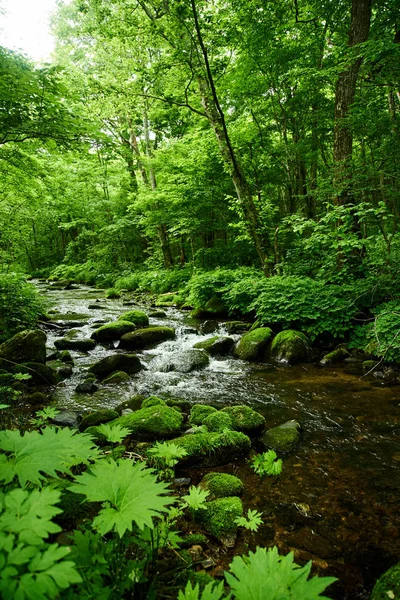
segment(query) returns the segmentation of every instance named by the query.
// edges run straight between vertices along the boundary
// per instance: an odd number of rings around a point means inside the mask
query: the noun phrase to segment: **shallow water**
[[[265,416],[269,428],[291,419],[297,419],[303,427],[302,443],[294,454],[284,458],[283,474],[278,478],[259,478],[249,467],[248,461],[243,461],[222,470],[238,474],[247,484],[243,499],[245,508],[255,508],[263,513],[264,522],[257,534],[241,533],[236,551],[244,552],[256,545],[277,545],[283,554],[293,549],[299,563],[313,559],[317,573],[339,577],[339,582],[330,587],[328,596],[340,600],[366,600],[377,577],[385,570],[400,560],[400,517],[398,508],[400,493],[400,386],[384,387],[380,381],[349,373],[342,367],[320,367],[308,364],[291,367],[281,365],[246,363],[233,358],[213,359],[205,370],[191,373],[161,372],[162,364],[177,353],[193,347],[194,343],[216,334],[204,336],[198,333],[198,324],[180,311],[167,309],[167,318],[150,318],[150,324],[174,326],[177,339],[163,343],[152,350],[137,353],[146,368],[128,382],[114,386],[103,386],[94,394],[77,394],[74,390],[87,367],[100,358],[119,350],[99,346],[88,354],[72,352],[75,362],[73,377],[59,385],[53,395],[54,405],[81,410],[115,406],[136,393],[153,394],[224,405],[242,403],[250,405]],[[39,287],[59,314],[54,322],[64,329],[47,329],[49,347],[69,329],[72,320],[79,337],[89,337],[99,320],[110,321],[133,307],[124,305],[122,300],[103,300],[103,292],[83,287],[72,290],[49,290],[42,283]]]

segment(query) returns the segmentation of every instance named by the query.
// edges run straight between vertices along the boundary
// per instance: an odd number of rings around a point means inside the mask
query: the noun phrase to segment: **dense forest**
[[[45,304],[26,279],[47,280],[62,288],[74,283],[92,285],[113,299],[130,292],[151,294],[156,306],[190,309],[193,317],[242,319],[265,332],[295,330],[307,346],[307,360],[319,360],[330,351],[332,361],[359,352],[369,370],[380,364],[397,378],[400,355],[400,0],[75,0],[59,3],[51,22],[56,44],[52,63],[40,67],[22,54],[0,46],[0,343],[47,320]],[[112,502],[112,492],[95,492],[115,476],[127,497],[124,481],[131,476],[149,500],[132,516],[126,512],[115,519],[104,508],[97,517],[97,533],[90,539],[76,538],[81,554],[99,551],[99,565],[117,552],[126,556],[105,576],[100,565],[81,598],[163,597],[146,585],[140,563],[151,537],[151,564],[162,546],[161,538],[178,518],[178,513],[155,542],[151,519],[167,512],[166,482],[183,453],[159,447],[152,461],[164,474],[157,479],[141,466],[103,461],[97,472],[97,454],[86,437],[42,428],[51,411],[36,419],[35,428],[17,441],[12,429],[0,433],[1,463],[10,506],[22,502],[34,531],[30,536],[23,527],[8,543],[6,516],[0,512],[0,570],[10,559],[0,589],[3,599],[72,598],[67,589],[81,580],[62,548],[43,543],[45,537],[59,530],[51,520],[57,514],[55,488],[29,492],[25,484],[41,486],[45,475],[76,473],[69,489],[95,502]],[[307,579],[309,567],[295,568],[272,552],[261,556],[261,548],[247,562],[237,558],[228,581],[238,600],[318,599],[332,578]],[[245,586],[269,560],[270,580],[284,581],[292,567],[297,583],[288,596],[272,586],[269,596],[252,594]],[[225,596],[223,585],[207,584],[205,590],[181,586],[179,600],[217,600]],[[45,467],[29,475],[17,458],[35,444]],[[10,404],[10,390],[3,344],[0,348],[1,410]],[[133,525],[147,532],[138,542],[137,581],[128,558]],[[191,491],[185,506],[194,512],[205,503],[204,492]],[[11,570],[33,558],[37,563],[25,580]],[[59,571],[37,585],[38,555],[44,568]],[[103,434],[112,445],[122,441],[127,431],[105,430]],[[52,444],[60,448],[59,461],[52,464],[43,451]],[[98,550],[101,535],[111,535],[108,553]],[[121,574],[124,568],[136,585],[136,597]],[[257,514],[248,514],[247,528],[257,530]],[[90,459],[96,463],[91,475],[80,472]],[[274,458],[270,455],[262,467],[274,474]],[[12,384],[23,385],[24,371],[18,371]],[[34,514],[34,496],[39,493],[42,508]]]

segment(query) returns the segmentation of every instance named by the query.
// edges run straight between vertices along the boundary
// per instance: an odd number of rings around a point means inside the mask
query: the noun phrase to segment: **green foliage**
[[[100,435],[105,437],[106,440],[112,443],[121,443],[125,437],[126,437],[130,434],[130,430],[127,428],[117,424],[111,425],[108,423],[103,423],[97,426],[97,430]]]
[[[179,458],[186,456],[187,452],[183,448],[179,448],[177,445],[172,442],[157,442],[153,447],[149,449],[148,453],[162,466],[170,467],[174,467],[177,463]]]
[[[43,409],[35,412],[35,417],[31,419],[31,423],[38,428],[40,428],[48,422],[48,421],[53,419],[60,411],[53,407],[46,407]]]
[[[384,358],[387,362],[400,361],[400,305],[398,301],[393,301],[381,304],[373,309],[374,319],[365,325],[356,327],[352,333],[351,340],[349,346],[352,348],[358,348],[375,356]]]
[[[182,496],[182,501],[188,506],[191,511],[196,511],[205,508],[206,504],[206,499],[210,493],[208,490],[204,490],[196,486],[192,485],[189,489],[189,494]]]
[[[244,527],[252,531],[256,532],[262,523],[262,514],[255,510],[248,509],[247,518],[243,516],[236,519],[235,522],[238,526]]]
[[[138,271],[119,278],[115,282],[116,289],[125,289],[129,291],[134,291],[136,290],[158,294],[176,291],[184,287],[189,280],[192,274],[192,268],[189,266],[184,268],[170,270],[148,271]]]
[[[126,531],[131,531],[134,522],[141,530],[145,526],[153,528],[153,517],[158,516],[164,512],[168,512],[167,505],[174,501],[162,495],[167,492],[167,487],[164,483],[156,482],[152,471],[139,463],[133,464],[128,460],[121,460],[116,463],[100,464],[95,464],[90,470],[75,478],[76,483],[70,487],[71,491],[85,495],[89,502],[105,502],[106,506],[102,508],[93,522],[93,527],[103,535],[115,530],[121,538]]]
[[[248,557],[235,557],[230,565],[230,572],[225,574],[228,583],[232,589],[234,596],[237,600],[263,600],[267,598],[271,600],[305,600],[328,599],[320,594],[337,579],[333,577],[315,577],[308,579],[312,565],[311,561],[301,568],[293,562],[293,552],[284,557],[278,555],[277,547],[267,550],[263,548],[257,548],[256,552],[250,552]]]
[[[253,457],[251,466],[255,472],[261,476],[264,475],[274,476],[279,475],[282,471],[282,459],[278,459],[275,450],[268,450],[267,452],[257,455]]]
[[[198,582],[193,588],[191,581],[188,581],[184,591],[179,590],[178,600],[219,600],[222,598],[228,598],[231,596],[224,596],[224,586],[222,581],[218,584],[211,582],[207,584],[204,588],[202,592],[200,592],[200,587]]]
[[[36,431],[27,432],[23,435],[14,430],[0,431],[0,449],[6,453],[0,455],[0,480],[10,484],[17,477],[22,488],[29,482],[39,485],[45,480],[45,474],[56,478],[58,473],[69,473],[72,466],[80,464],[87,464],[98,457],[98,450],[94,448],[92,438],[86,434],[78,434],[68,429],[58,429],[47,427],[40,433]]]
[[[0,274],[0,342],[4,341],[19,331],[26,329],[34,329],[37,325],[38,320],[45,310],[45,304],[33,285],[26,282],[25,278],[21,275],[12,273],[10,274]]]
[[[242,280],[251,276],[256,277],[260,276],[255,270],[245,268],[231,270],[227,269],[218,269],[214,271],[194,274],[187,286],[189,292],[188,303],[192,304],[195,308],[203,308],[209,299],[213,298],[218,298],[224,300],[228,297],[228,292],[234,285]],[[233,308],[231,303],[228,308]]]

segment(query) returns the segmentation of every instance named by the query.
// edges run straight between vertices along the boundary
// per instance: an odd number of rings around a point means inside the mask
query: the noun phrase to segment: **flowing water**
[[[284,468],[280,478],[259,478],[249,467],[248,461],[240,461],[222,469],[240,476],[245,481],[244,506],[262,511],[264,521],[257,534],[241,532],[235,552],[243,552],[258,545],[277,546],[282,554],[294,549],[296,560],[303,564],[311,558],[319,575],[334,575],[340,580],[330,588],[328,595],[338,600],[367,600],[376,577],[400,560],[400,519],[399,508],[400,486],[400,386],[385,386],[381,380],[361,377],[352,367],[320,367],[308,364],[291,367],[282,365],[247,363],[233,358],[213,359],[205,370],[190,373],[162,372],[162,365],[171,357],[193,347],[194,343],[212,336],[199,333],[199,323],[191,321],[186,313],[168,308],[166,318],[150,318],[150,325],[169,325],[176,329],[177,339],[160,344],[154,349],[136,353],[146,368],[125,383],[101,387],[95,394],[77,394],[74,387],[83,380],[85,369],[96,360],[119,350],[99,345],[89,354],[73,352],[75,364],[73,376],[58,386],[53,395],[55,406],[83,411],[103,407],[111,408],[135,394],[154,394],[205,403],[230,404],[248,404],[265,416],[268,428],[290,419],[297,419],[303,427],[302,442],[296,451],[284,459]],[[127,310],[138,307],[152,313],[148,307],[129,306],[122,300],[104,300],[104,292],[82,287],[71,290],[56,290],[39,283],[40,288],[56,311],[54,321],[61,329],[47,329],[49,347],[68,330],[76,328],[78,337],[88,337],[101,322],[109,322]],[[202,475],[201,469],[197,475],[190,473],[195,483]],[[232,556],[227,554],[225,567]]]

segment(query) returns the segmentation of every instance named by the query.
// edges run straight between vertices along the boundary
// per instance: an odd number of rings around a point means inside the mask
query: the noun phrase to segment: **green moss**
[[[195,534],[190,534],[186,536],[183,540],[182,545],[183,548],[189,548],[194,545],[202,545],[207,543],[207,537],[203,534],[197,533],[193,533]]]
[[[212,472],[205,475],[200,483],[200,487],[210,492],[210,499],[220,498],[240,495],[243,490],[243,482],[237,477],[229,474]]]
[[[130,379],[129,375],[123,371],[115,371],[105,379],[103,380],[103,384],[118,384],[127,381],[131,380]]]
[[[220,355],[228,355],[231,351],[234,346],[235,342],[232,338],[226,337],[215,336],[211,338],[194,344],[194,348],[204,349],[213,356]]]
[[[206,508],[202,511],[198,511],[199,515],[199,520],[210,534],[217,538],[235,535],[238,527],[234,522],[237,518],[243,516],[243,508],[241,500],[237,497],[230,497],[226,498],[221,498],[208,502]]]
[[[379,578],[374,587],[371,595],[370,600],[381,600],[396,599],[400,598],[400,562],[399,564],[394,565]]]
[[[189,422],[192,425],[201,425],[206,417],[212,413],[217,412],[217,410],[213,407],[208,405],[197,404],[193,405],[190,411]]]
[[[55,385],[59,382],[59,378],[57,372],[50,367],[41,363],[31,362],[27,362],[20,365],[16,365],[14,368],[14,372],[17,373],[29,374],[31,379],[27,380],[28,386],[45,385]]]
[[[104,325],[94,331],[91,336],[92,339],[99,342],[107,342],[119,339],[125,334],[132,331],[136,329],[136,325],[128,321],[119,320],[114,322]]]
[[[300,332],[293,330],[285,330],[276,335],[271,344],[271,356],[281,362],[286,362],[292,364],[299,361],[308,360],[311,356],[311,345],[307,336]]]
[[[346,358],[350,356],[350,355],[346,348],[340,347],[327,354],[323,356],[322,360],[320,362],[321,365],[334,364],[334,363],[343,362]]]
[[[173,443],[186,450],[187,455],[179,459],[179,465],[191,465],[216,466],[225,464],[233,460],[234,458],[244,456],[250,451],[251,445],[250,439],[243,433],[232,431],[226,431],[222,433],[214,433],[210,432],[206,433],[189,434],[179,438],[174,439]]]
[[[153,406],[166,406],[166,402],[162,399],[158,397],[154,396],[153,396],[146,398],[142,403],[141,408],[147,408]]]
[[[141,362],[137,356],[133,354],[113,354],[100,360],[90,367],[88,371],[101,379],[115,371],[120,370],[130,374],[138,373],[142,368]]]
[[[113,288],[110,288],[105,291],[105,297],[108,299],[117,299],[121,298],[121,293],[120,295],[119,291]]]
[[[131,310],[124,313],[120,316],[118,320],[127,321],[133,323],[137,327],[146,327],[149,323],[149,319],[146,313],[140,310]]]
[[[147,398],[143,395],[136,395],[131,398],[130,399],[123,402],[114,408],[120,414],[123,410],[128,409],[135,411],[140,409],[142,406],[143,401]]]
[[[226,429],[233,429],[232,424],[232,419],[230,415],[221,411],[213,412],[203,419],[202,424],[207,427],[208,430],[212,432],[222,432]]]
[[[183,305],[185,301],[183,297],[179,294],[168,293],[162,294],[156,299],[155,306],[158,307],[168,307],[177,306],[179,307]]]
[[[131,349],[143,349],[164,341],[175,338],[175,330],[172,328],[164,326],[158,326],[154,327],[150,327],[146,329],[141,329],[126,334],[122,336],[119,347]]]
[[[0,345],[0,358],[8,360],[15,363],[28,362],[32,361],[39,363],[44,363],[46,359],[46,334],[40,330],[26,330],[18,333],[4,343]]]
[[[93,412],[84,416],[81,422],[79,427],[80,431],[84,431],[91,427],[106,423],[118,418],[118,414],[115,410],[106,409]]]
[[[207,350],[211,347],[213,343],[219,339],[219,336],[213,336],[213,337],[196,343],[193,347]]]
[[[254,360],[261,359],[265,350],[272,338],[273,333],[270,328],[264,327],[266,328],[258,328],[243,335],[236,348],[234,354],[242,360]]]
[[[231,427],[235,430],[250,434],[250,433],[254,434],[263,430],[265,426],[265,420],[263,416],[249,407],[244,405],[238,405],[234,406],[230,406],[223,408],[220,412],[228,414],[231,418],[232,423]]]
[[[191,402],[184,400],[172,398],[169,398],[165,400],[167,405],[172,407],[177,408],[183,412],[189,412],[192,406]]]
[[[274,428],[270,429],[263,434],[262,440],[266,447],[274,450],[278,452],[290,452],[300,442],[300,432],[299,434],[300,424],[296,421],[290,421]]]
[[[54,342],[55,347],[59,350],[72,350],[77,351],[86,352],[90,351],[94,349],[96,345],[96,340],[92,339],[85,338],[77,339],[65,337],[64,338],[56,339]]]
[[[170,407],[159,405],[139,409],[132,413],[120,417],[111,423],[116,424],[129,428],[133,434],[139,434],[147,436],[153,439],[158,439],[171,436],[179,432],[183,419],[182,415],[177,411]]]

